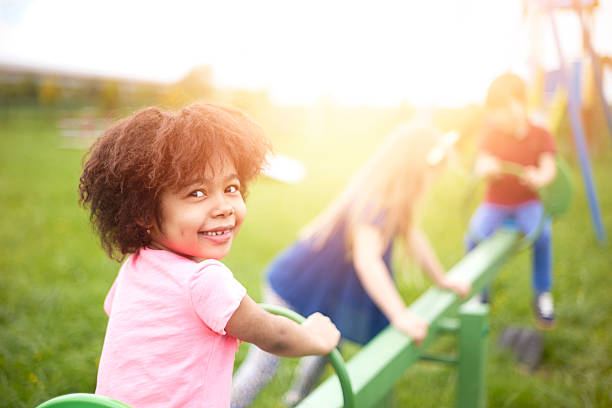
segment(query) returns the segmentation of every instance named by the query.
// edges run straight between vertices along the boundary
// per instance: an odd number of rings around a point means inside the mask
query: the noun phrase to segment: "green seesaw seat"
[[[56,397],[41,404],[36,408],[130,408],[129,406],[119,401],[103,396],[93,394],[79,393],[69,394]]]

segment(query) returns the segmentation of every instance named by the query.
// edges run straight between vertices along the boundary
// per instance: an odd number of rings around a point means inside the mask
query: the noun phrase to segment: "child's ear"
[[[152,228],[153,224],[152,222],[148,221],[143,218],[139,218],[137,219],[136,220],[136,224],[140,227],[144,229],[148,229]]]
[[[151,234],[151,230],[153,227],[153,223],[151,222],[146,222],[142,220],[144,219],[137,219],[136,222],[136,224],[144,230],[147,235],[149,235]]]

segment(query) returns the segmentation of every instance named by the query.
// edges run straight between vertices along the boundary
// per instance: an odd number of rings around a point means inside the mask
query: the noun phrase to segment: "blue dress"
[[[342,219],[338,224],[324,247],[319,250],[314,249],[310,240],[299,241],[283,251],[269,266],[267,277],[270,287],[300,314],[307,316],[315,312],[319,312],[329,316],[341,333],[342,338],[364,345],[390,323],[365,291],[356,273],[351,259],[347,259],[344,238],[346,221]],[[384,252],[383,259],[389,271],[392,252],[391,242]]]

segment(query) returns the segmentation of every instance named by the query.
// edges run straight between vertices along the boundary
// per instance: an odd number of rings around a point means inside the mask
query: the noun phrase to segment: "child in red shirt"
[[[554,141],[549,132],[529,122],[526,106],[526,84],[521,78],[513,74],[504,74],[493,81],[489,88],[485,105],[485,129],[484,136],[476,162],[476,173],[487,180],[487,189],[484,202],[477,209],[470,222],[466,249],[471,250],[477,242],[491,235],[508,219],[512,219],[519,230],[527,236],[539,234],[533,245],[533,261],[534,313],[539,323],[546,328],[552,327],[555,320],[554,309],[551,292],[552,280],[551,221],[541,219],[545,216],[543,207],[537,195],[538,190],[552,181],[556,174],[555,158],[556,150]],[[506,162],[522,166],[524,170],[521,177],[505,173],[502,165]]]

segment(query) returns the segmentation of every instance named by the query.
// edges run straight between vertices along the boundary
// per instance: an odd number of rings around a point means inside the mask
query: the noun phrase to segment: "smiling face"
[[[151,229],[151,248],[169,250],[197,261],[205,259],[223,259],[229,252],[234,238],[237,234],[246,215],[246,206],[240,191],[240,183],[234,164],[225,159],[219,159],[212,162],[212,166],[208,166],[201,180],[176,191],[164,191],[161,196],[159,222],[155,222]]]

